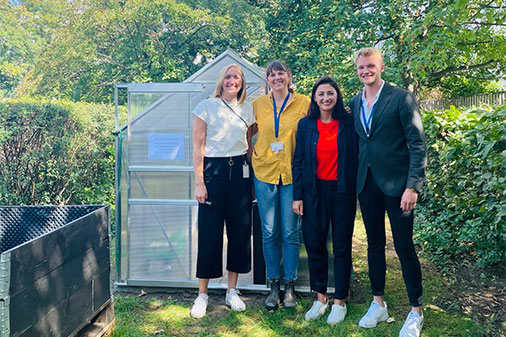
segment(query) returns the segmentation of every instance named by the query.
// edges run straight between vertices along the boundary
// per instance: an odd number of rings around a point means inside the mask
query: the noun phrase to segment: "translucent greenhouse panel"
[[[265,87],[266,86],[248,86],[247,89],[247,101],[251,103],[252,101],[258,97],[266,94]]]
[[[163,93],[131,93],[129,98],[131,118],[133,118],[150,106],[150,105],[154,103],[164,95]]]
[[[199,102],[192,104],[191,97],[188,93],[168,93],[158,100],[156,105],[151,106],[148,110],[136,119],[132,124],[131,132],[150,130],[168,130],[166,129],[177,130],[188,129],[191,109]],[[142,94],[146,96],[150,94]]]
[[[168,130],[153,132],[155,131],[137,132],[131,134],[130,143],[130,166],[158,166],[162,165],[181,166],[192,166],[192,144],[191,129],[174,131]]]
[[[130,227],[129,260],[129,280],[143,280],[182,281],[197,280],[195,275],[196,271],[197,243],[197,206],[165,205],[131,205],[130,210],[131,223]],[[253,284],[253,272],[239,275],[239,284]],[[212,283],[226,283],[228,275],[225,270],[221,279],[213,279]],[[225,234],[223,252],[223,265],[225,269],[226,263],[227,242]]]
[[[130,143],[129,144],[130,153],[129,163],[131,166],[142,165],[159,166],[157,165],[192,166],[192,140],[191,136],[192,118],[191,111],[198,103],[202,97],[200,94],[178,93],[171,93],[166,95],[161,99],[157,103],[131,123]]]
[[[130,198],[137,199],[164,199],[193,200],[195,188],[193,172],[187,171],[189,172],[137,172],[131,173],[130,192]]]
[[[130,224],[129,261],[129,278],[134,279],[189,280],[194,278],[194,262],[196,254],[196,216],[197,210],[196,206],[166,205],[131,205],[129,209]]]

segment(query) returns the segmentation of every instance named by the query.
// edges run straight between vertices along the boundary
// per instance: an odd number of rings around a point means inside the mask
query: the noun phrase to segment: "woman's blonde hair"
[[[266,78],[274,71],[283,71],[289,74],[290,78],[290,82],[288,84],[288,88],[289,92],[294,93],[294,86],[291,78],[292,74],[290,70],[284,62],[279,60],[274,60],[270,62],[269,63],[266,68]]]
[[[223,83],[227,72],[229,69],[235,67],[240,74],[241,78],[241,88],[237,94],[238,103],[243,103],[246,97],[246,81],[242,69],[236,64],[231,64],[226,66],[221,70],[217,81],[215,90],[211,96],[215,98],[222,98]]]

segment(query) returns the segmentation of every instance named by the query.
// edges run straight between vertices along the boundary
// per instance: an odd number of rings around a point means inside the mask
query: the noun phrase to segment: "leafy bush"
[[[454,107],[444,111],[424,111],[424,124],[427,136],[428,156],[428,164],[426,184],[421,200],[417,223],[419,227],[415,231],[415,240],[434,260],[444,263],[449,258],[456,259],[471,257],[481,266],[489,266],[506,261],[506,105],[491,110],[475,109],[460,111]]]
[[[114,115],[112,109],[106,105],[21,99],[0,101],[0,204],[114,204],[114,138],[112,134],[114,122]]]

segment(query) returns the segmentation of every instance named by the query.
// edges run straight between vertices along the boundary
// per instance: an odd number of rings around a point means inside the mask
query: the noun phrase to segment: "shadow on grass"
[[[344,322],[335,326],[326,325],[326,314],[317,320],[309,322],[304,321],[305,311],[309,308],[313,299],[309,296],[302,296],[297,307],[289,309],[281,309],[271,313],[257,304],[249,306],[246,311],[238,313],[213,306],[209,307],[208,315],[200,320],[192,319],[189,315],[191,301],[185,300],[163,300],[158,297],[147,296],[142,298],[132,295],[122,295],[116,295],[116,328],[111,336],[116,337],[163,336],[220,336],[224,337],[239,336],[262,336],[271,337],[292,336],[303,337],[324,336],[397,336],[403,321],[403,316],[397,317],[397,311],[392,310],[391,314],[396,320],[391,323],[380,323],[375,329],[367,329],[359,328],[357,323],[368,307],[368,303],[356,303],[352,302],[348,304],[348,315]],[[480,326],[465,316],[451,314],[434,305],[430,304],[425,306],[424,312],[427,323],[421,336],[482,336]]]
[[[358,327],[358,322],[369,306],[371,299],[368,276],[366,236],[361,222],[357,216],[354,238],[354,250],[353,255],[354,277],[352,282],[350,299],[348,303],[348,314],[344,322],[330,327],[326,322],[326,314],[316,321],[306,322],[304,318],[305,313],[310,307],[314,299],[312,295],[301,295],[297,307],[288,309],[280,309],[272,313],[263,308],[263,295],[248,293],[242,296],[247,304],[246,311],[239,313],[231,311],[224,305],[224,293],[211,293],[207,315],[199,320],[192,319],[189,314],[194,298],[194,292],[190,295],[184,291],[179,294],[150,294],[140,298],[135,295],[117,294],[115,298],[116,328],[111,337],[170,336],[218,336],[222,337],[245,336],[279,337],[283,336],[304,337],[330,336],[373,337],[398,336],[399,331],[409,310],[408,300],[398,260],[393,249],[391,235],[387,232],[387,276],[385,293],[390,315],[394,320],[390,323],[383,322],[373,329],[365,329]],[[423,337],[452,336],[472,337],[483,336],[484,328],[461,312],[459,305],[452,306],[453,296],[444,284],[443,279],[428,263],[422,259],[422,268],[424,280],[424,306],[425,324],[422,333]]]

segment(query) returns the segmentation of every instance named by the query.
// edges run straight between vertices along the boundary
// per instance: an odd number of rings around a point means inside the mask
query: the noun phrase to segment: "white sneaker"
[[[359,323],[359,327],[370,328],[376,327],[377,323],[388,320],[388,316],[387,305],[384,301],[385,307],[382,307],[377,301],[372,301],[372,302],[366,314],[362,318]]]
[[[423,326],[423,323],[424,319],[423,314],[421,315],[414,311],[411,311],[408,315],[403,326],[401,330],[400,329],[399,337],[419,337]]]
[[[233,311],[239,311],[237,312],[243,311],[247,308],[244,302],[239,298],[240,292],[236,289],[232,288],[226,294],[226,296],[225,301],[228,306],[230,306]]]
[[[203,317],[206,313],[206,309],[208,304],[208,295],[203,293],[200,293],[194,303],[191,309],[190,313],[191,317],[196,318],[198,319]]]
[[[330,325],[334,325],[343,321],[346,316],[347,312],[347,308],[346,305],[342,306],[337,304],[333,304],[332,307],[331,311],[327,319],[327,323]]]
[[[305,321],[314,320],[318,318],[324,314],[328,306],[328,303],[323,303],[319,301],[314,301],[312,307],[307,311],[305,315]]]

